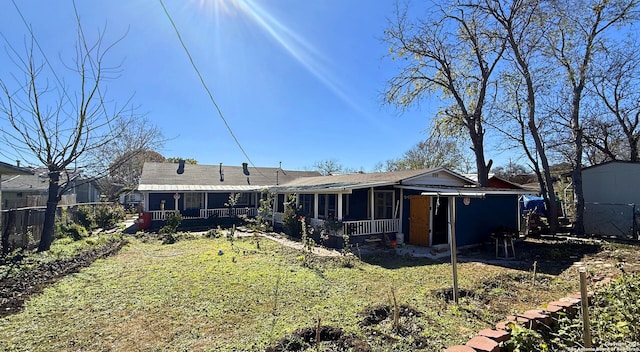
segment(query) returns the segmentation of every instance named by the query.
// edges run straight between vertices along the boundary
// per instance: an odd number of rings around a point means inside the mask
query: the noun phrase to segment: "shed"
[[[624,238],[638,238],[638,219],[640,215],[640,188],[638,184],[640,177],[640,163],[635,163],[623,161],[613,161],[584,168],[582,172],[583,190],[585,205],[584,227],[586,233],[612,236]]]

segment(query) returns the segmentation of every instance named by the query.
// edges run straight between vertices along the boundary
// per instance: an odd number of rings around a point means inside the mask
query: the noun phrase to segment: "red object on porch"
[[[137,222],[138,228],[138,230],[144,230],[150,228],[152,220],[152,213],[150,212],[141,212],[143,213],[139,213],[139,217]]]

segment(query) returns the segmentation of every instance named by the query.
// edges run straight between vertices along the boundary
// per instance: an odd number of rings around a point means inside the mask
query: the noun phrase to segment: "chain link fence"
[[[594,234],[630,240],[639,240],[640,218],[640,209],[634,204],[622,204],[591,202],[585,203],[584,226],[586,234]]]

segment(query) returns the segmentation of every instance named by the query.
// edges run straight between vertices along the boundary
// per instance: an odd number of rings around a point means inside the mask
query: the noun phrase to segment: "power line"
[[[168,11],[163,1],[164,0],[159,0],[160,3],[178,38],[179,41],[185,52],[203,87],[208,95],[210,100],[213,104],[218,114],[224,123],[230,134],[239,148],[252,166],[257,170],[259,174],[265,177],[256,166],[250,158],[245,150],[235,135],[214,98],[204,79],[194,61],[194,60],[182,38],[180,33],[176,25]]]

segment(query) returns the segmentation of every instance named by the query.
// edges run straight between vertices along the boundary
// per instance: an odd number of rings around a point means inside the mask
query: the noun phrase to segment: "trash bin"
[[[151,227],[152,216],[152,212],[141,212],[143,213],[139,213],[139,217],[137,221],[138,226],[138,230],[143,230],[147,229]]]

